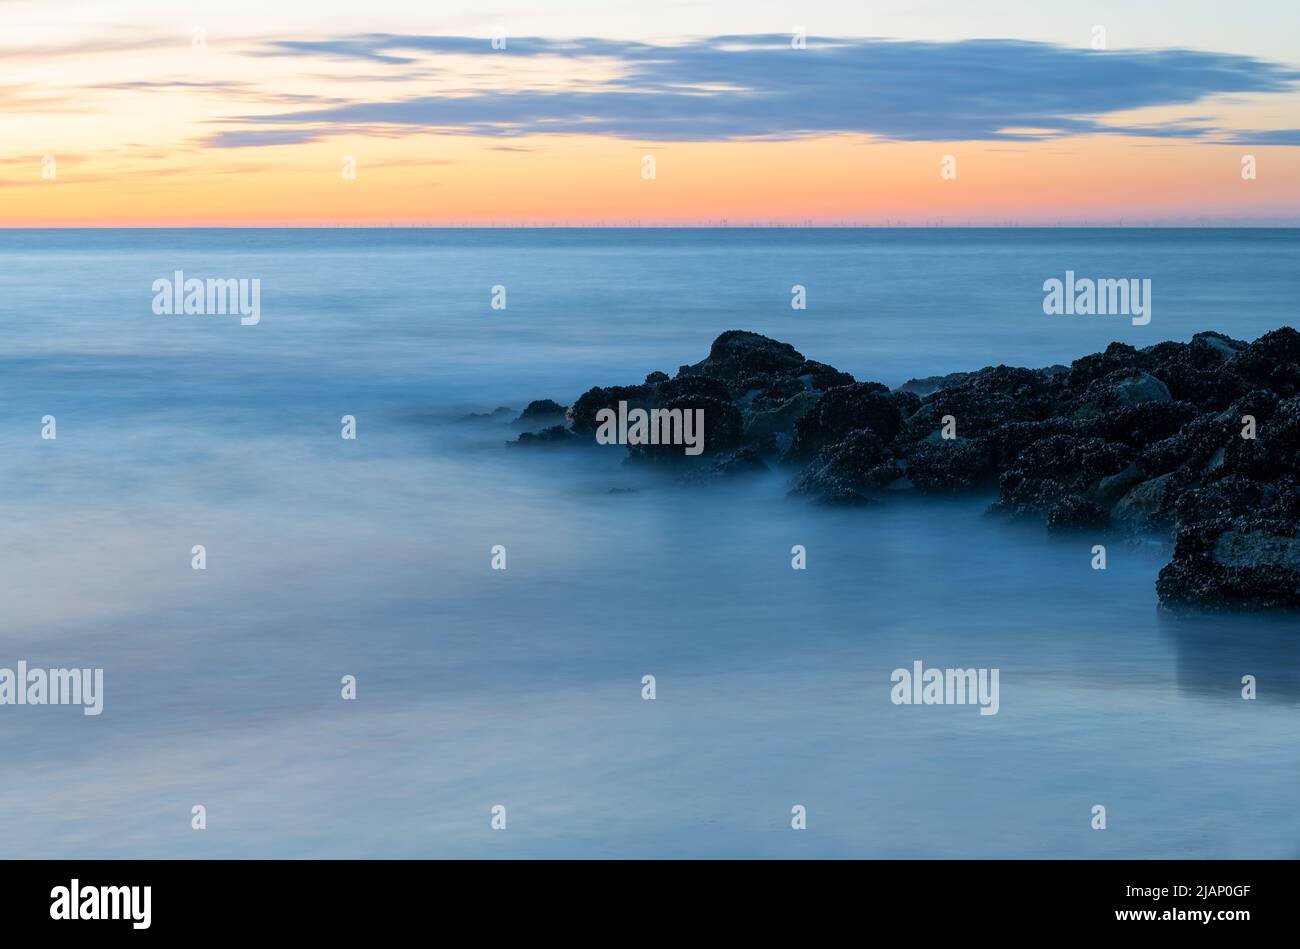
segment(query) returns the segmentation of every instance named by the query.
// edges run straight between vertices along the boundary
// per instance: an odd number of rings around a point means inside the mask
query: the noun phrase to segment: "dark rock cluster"
[[[655,371],[639,385],[592,388],[567,409],[548,400],[532,403],[515,424],[526,429],[518,445],[592,441],[603,408],[702,409],[706,420],[703,454],[690,458],[675,446],[629,446],[629,461],[663,463],[691,480],[769,470],[769,464],[793,469],[791,494],[834,505],[871,504],[895,490],[931,495],[984,490],[998,494],[990,513],[1039,520],[1051,530],[1165,531],[1174,538],[1173,560],[1161,571],[1156,588],[1162,605],[1171,609],[1300,609],[1300,333],[1286,326],[1247,344],[1215,332],[1198,333],[1189,343],[1165,342],[1141,349],[1117,342],[1068,366],[1028,369],[1002,366],[909,382],[893,390],[806,358],[789,344],[737,329],[718,336],[704,361],[680,368],[674,377]]]

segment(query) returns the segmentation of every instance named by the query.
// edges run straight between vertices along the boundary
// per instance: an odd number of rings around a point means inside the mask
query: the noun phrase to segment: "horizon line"
[[[1175,222],[1130,224],[1110,222],[1089,223],[1025,224],[1021,223],[893,224],[842,223],[834,224],[744,223],[657,223],[643,224],[602,222],[592,223],[367,224],[363,223],[325,224],[320,223],[300,224],[58,224],[0,225],[0,231],[71,230],[436,230],[785,230],[1077,230],[1287,230],[1300,229],[1300,220],[1293,222]]]

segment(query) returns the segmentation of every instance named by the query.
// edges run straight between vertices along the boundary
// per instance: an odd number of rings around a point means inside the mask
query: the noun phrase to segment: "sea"
[[[991,496],[894,500],[862,510],[823,509],[787,496],[790,472],[689,487],[623,464],[620,449],[521,450],[510,419],[533,398],[569,403],[591,386],[629,383],[703,359],[718,333],[743,328],[789,342],[807,357],[884,384],[991,365],[1062,365],[1118,340],[1139,347],[1212,329],[1246,341],[1298,321],[1300,231],[1280,229],[541,229],[0,230],[0,667],[103,669],[102,714],[67,705],[0,705],[0,857],[491,857],[1274,858],[1300,855],[1300,619],[1293,616],[1164,616],[1154,581],[1170,552],[1166,539],[1050,538],[1041,526],[984,517]],[[1044,281],[1076,277],[1151,279],[1151,319],[1044,314]],[[970,705],[894,704],[892,675],[923,666],[999,670],[998,714]],[[187,277],[259,281],[259,318],[155,313],[156,281]],[[1107,569],[1092,569],[1096,543],[1107,546]]]

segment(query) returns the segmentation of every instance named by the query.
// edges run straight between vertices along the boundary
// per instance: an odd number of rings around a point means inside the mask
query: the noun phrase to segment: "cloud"
[[[1252,145],[1269,146],[1300,146],[1300,129],[1282,129],[1251,132],[1244,142]]]
[[[269,130],[227,130],[216,133],[207,139],[205,145],[221,148],[256,147],[311,143],[326,136],[319,130],[289,128]],[[335,130],[330,134],[342,134],[346,129]]]
[[[8,64],[24,62],[44,62],[55,59],[68,58],[83,58],[99,55],[113,55],[173,48],[190,48],[192,36],[169,33],[147,34],[137,30],[119,28],[109,35],[58,43],[35,43],[0,46],[0,60]]]
[[[309,140],[346,130],[403,130],[504,137],[544,133],[591,134],[643,141],[720,141],[744,139],[791,139],[840,133],[864,134],[895,141],[1034,141],[1094,133],[1220,141],[1291,144],[1300,136],[1300,129],[1244,134],[1192,120],[1127,125],[1116,117],[1131,110],[1188,105],[1218,95],[1296,92],[1300,70],[1246,56],[1180,49],[1099,51],[1044,43],[994,39],[937,42],[809,37],[806,49],[793,49],[786,35],[722,36],[668,45],[595,39],[509,38],[507,50],[495,50],[482,38],[373,34],[327,40],[272,42],[253,55],[341,59],[404,66],[442,56],[555,57],[613,62],[614,77],[572,88],[469,90],[455,94],[345,103],[328,107],[230,119],[245,128],[217,133],[207,143],[221,148]]]

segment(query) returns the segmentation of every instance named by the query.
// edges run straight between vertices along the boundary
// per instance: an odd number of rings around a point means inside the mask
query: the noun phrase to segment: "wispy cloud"
[[[308,141],[359,129],[390,134],[402,130],[489,136],[517,136],[543,133],[590,134],[645,141],[720,141],[740,139],[790,139],[840,133],[864,134],[895,141],[1034,141],[1091,133],[1269,144],[1296,144],[1300,130],[1249,132],[1219,128],[1199,120],[1124,122],[1120,116],[1142,109],[1190,105],[1214,96],[1296,92],[1300,69],[1247,56],[1182,49],[1097,51],[1045,43],[990,39],[947,42],[809,37],[807,49],[793,49],[787,35],[720,36],[667,45],[599,39],[510,38],[507,50],[493,50],[483,38],[371,34],[316,41],[278,41],[261,46],[251,55],[354,61],[403,67],[446,57],[561,57],[615,64],[614,76],[569,88],[468,89],[454,94],[360,101],[277,114],[236,116],[227,121],[243,127],[216,132],[207,144],[228,147]]]
[[[189,37],[174,33],[150,33],[130,28],[118,28],[103,35],[55,43],[32,43],[0,46],[0,62],[11,63],[42,62],[71,58],[84,58],[89,56],[134,53],[173,48],[189,43]]]

